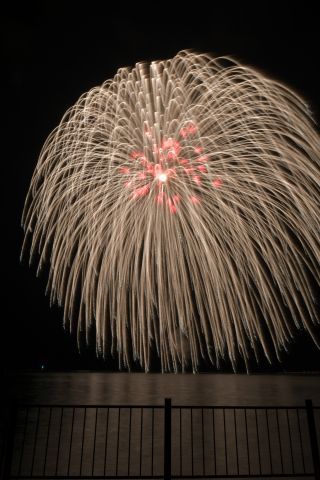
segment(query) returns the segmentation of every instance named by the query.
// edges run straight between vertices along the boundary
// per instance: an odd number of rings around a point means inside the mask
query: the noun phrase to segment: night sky
[[[85,349],[80,356],[77,350],[76,340],[63,331],[62,322],[63,313],[60,307],[49,308],[49,299],[45,296],[46,274],[36,279],[34,266],[30,270],[25,260],[21,265],[19,257],[23,236],[20,221],[24,200],[41,147],[49,133],[57,125],[67,108],[73,105],[82,93],[112,77],[120,66],[132,66],[138,61],[170,58],[180,50],[189,48],[218,55],[231,55],[277,79],[290,85],[308,101],[316,119],[320,122],[318,32],[319,17],[315,12],[315,2],[303,2],[299,9],[294,2],[252,2],[254,9],[243,2],[236,2],[237,8],[226,2],[210,2],[210,9],[203,3],[195,2],[176,4],[150,2],[144,7],[141,1],[127,9],[124,3],[111,9],[108,2],[60,2],[30,2],[22,7],[12,3],[1,19],[3,58],[2,78],[5,84],[2,92],[3,144],[2,161],[6,173],[2,176],[4,217],[6,224],[2,231],[6,241],[2,255],[5,261],[4,280],[5,305],[3,309],[1,342],[2,366],[6,369],[40,369],[43,364],[46,369],[113,369],[117,362],[105,364],[95,358],[94,348]],[[279,371],[320,370],[320,353],[306,334],[299,333],[282,361],[269,368],[263,360],[260,366],[253,365],[253,371]],[[225,364],[225,371],[230,371],[230,365]]]

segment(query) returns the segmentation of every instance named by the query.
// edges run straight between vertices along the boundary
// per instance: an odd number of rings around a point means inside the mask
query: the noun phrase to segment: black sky
[[[120,66],[132,66],[138,61],[168,58],[185,48],[222,55],[231,55],[290,85],[306,98],[319,123],[319,110],[319,16],[315,11],[315,2],[305,2],[299,7],[293,2],[237,2],[231,3],[210,1],[210,8],[203,2],[130,4],[130,8],[119,2],[110,7],[110,2],[39,2],[12,3],[2,15],[1,22],[3,61],[2,79],[5,85],[2,90],[3,156],[4,173],[2,177],[5,225],[2,230],[6,243],[3,253],[4,262],[5,298],[2,322],[2,364],[7,368],[40,368],[43,363],[48,369],[63,368],[100,368],[104,365],[95,359],[94,352],[89,350],[81,356],[77,353],[75,341],[62,331],[62,310],[57,307],[50,309],[48,297],[44,295],[46,277],[35,278],[35,268],[29,269],[25,262],[20,265],[19,254],[23,237],[20,222],[24,199],[42,145],[63,114],[84,92],[113,76]],[[302,332],[284,356],[282,366],[277,364],[275,370],[320,370],[320,354],[308,337]],[[271,370],[263,363],[260,370]]]

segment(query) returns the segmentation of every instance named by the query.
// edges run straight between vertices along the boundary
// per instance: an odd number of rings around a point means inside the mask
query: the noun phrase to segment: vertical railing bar
[[[4,438],[1,438],[1,446],[0,463],[0,473],[2,473],[2,468],[4,464],[6,456],[6,443]]]
[[[133,408],[129,407],[129,431],[128,448],[128,466],[127,473],[128,477],[130,473],[131,453],[131,429],[132,413],[132,409]]]
[[[216,450],[215,433],[215,410],[213,407],[212,412],[212,417],[213,435],[213,440],[214,458],[214,475],[216,475]]]
[[[320,459],[318,441],[316,428],[315,423],[313,407],[312,400],[307,399],[309,400],[305,400],[306,409],[308,425],[310,443],[313,463],[315,480],[320,480]]]
[[[172,425],[172,413],[171,398],[165,398],[164,417],[164,464],[163,469],[164,467],[163,474],[164,480],[171,480],[171,447]]]
[[[5,450],[4,452],[3,479],[7,479],[12,478],[11,474],[12,470],[12,462],[15,443],[15,439],[16,425],[18,409],[16,405],[13,402],[9,407],[8,416],[6,424],[6,441],[3,446]],[[0,463],[0,474],[2,465]]]
[[[234,417],[235,436],[235,438],[236,453],[237,463],[237,475],[239,475],[239,460],[238,443],[237,426],[237,417],[235,409],[233,409]]]
[[[257,438],[258,455],[259,463],[259,470],[260,476],[262,472],[261,467],[261,461],[260,446],[259,431],[258,426],[257,411],[258,410],[254,409],[255,417],[256,430]]]
[[[286,409],[286,417],[288,429],[289,439],[290,453],[292,464],[292,473],[295,473],[294,461],[293,454],[292,440],[291,433],[291,429],[289,420],[288,409]]]
[[[273,473],[273,467],[272,462],[271,447],[270,436],[269,421],[269,417],[267,408],[266,407],[265,411],[267,427],[267,434],[268,444],[269,454],[270,466],[271,476]]]
[[[58,445],[57,452],[57,456],[55,470],[55,476],[57,476],[58,467],[60,451],[61,434],[62,426],[63,414],[64,410],[62,406],[61,408],[61,411],[59,427]]]
[[[141,477],[142,461],[142,442],[143,424],[143,413],[144,409],[142,408],[141,407],[140,426],[140,456],[139,469],[140,475]]]
[[[2,438],[1,441],[1,446],[0,463],[0,471],[2,474],[2,467],[5,461],[6,451],[6,443],[4,438]]]
[[[152,438],[151,449],[151,471],[152,477],[154,474],[154,408],[152,408],[152,429],[151,434]]]
[[[226,429],[225,414],[225,410],[223,407],[223,422],[224,434],[224,438],[225,456],[226,473],[228,476],[229,472],[228,465],[227,448],[227,444]]]
[[[105,444],[104,461],[104,476],[106,476],[106,467],[107,455],[108,437],[109,418],[109,406],[107,409],[106,432],[105,435]]]
[[[182,409],[180,406],[179,411],[179,441],[180,453],[179,451],[180,457],[180,477],[182,474]]]
[[[203,408],[201,408],[201,412],[202,428],[202,451],[203,475],[205,475],[205,452],[204,447],[205,449],[204,438],[204,419]]]
[[[194,474],[194,454],[193,437],[193,409],[194,408],[190,407],[190,412],[191,430],[191,442],[192,452],[191,450],[192,456],[192,477]]]
[[[94,434],[93,454],[92,457],[92,477],[94,474],[95,457],[96,441],[96,435],[97,423],[98,409],[100,408],[96,407],[95,421]]]
[[[37,441],[38,431],[39,425],[40,411],[40,407],[38,407],[37,410],[37,417],[35,433],[33,447],[32,459],[31,468],[31,473],[30,475],[32,476],[34,468],[35,455],[36,451]]]
[[[251,463],[249,447],[248,431],[247,418],[247,410],[245,407],[244,411],[245,415],[245,424],[246,440],[247,458],[248,466],[248,470],[250,476],[251,474]]]
[[[82,474],[83,456],[84,440],[85,435],[86,417],[87,409],[85,406],[84,411],[84,419],[83,423],[82,440],[81,449],[80,466],[80,477]]]
[[[51,423],[52,413],[52,407],[50,407],[49,412],[49,416],[47,432],[46,443],[44,460],[43,471],[43,475],[45,475],[46,466],[47,460],[47,456],[49,440]]]
[[[70,469],[71,459],[72,443],[73,435],[74,423],[75,407],[73,407],[72,412],[72,422],[71,426],[70,441],[69,450],[68,465],[67,474],[69,477]]]
[[[296,412],[297,420],[298,424],[299,438],[301,454],[303,470],[303,473],[306,473],[304,456],[304,452],[303,448],[301,430],[300,421],[300,417],[298,408],[297,407]]]
[[[277,429],[279,444],[280,457],[281,471],[281,475],[283,472],[283,464],[282,449],[281,436],[280,432],[279,419],[279,412],[277,408],[276,410],[276,415],[277,425]]]
[[[21,474],[21,470],[23,457],[25,445],[25,440],[27,428],[29,417],[29,411],[30,411],[29,407],[26,407],[26,412],[24,429],[23,433],[22,444],[21,454],[19,460],[18,475],[20,475]]]
[[[117,428],[118,428],[117,436],[116,459],[116,477],[118,474],[118,467],[119,451],[119,447],[120,429],[120,421],[121,413],[121,409],[119,406],[118,411],[118,424]]]

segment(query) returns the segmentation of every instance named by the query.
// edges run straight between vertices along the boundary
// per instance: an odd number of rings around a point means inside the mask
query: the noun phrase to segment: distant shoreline
[[[238,377],[241,376],[288,376],[292,375],[315,376],[320,376],[320,371],[298,371],[276,372],[252,372],[248,373],[240,372],[239,373],[220,371],[222,372],[199,372],[195,373],[189,372],[182,373],[180,372],[176,373],[168,372],[163,373],[159,372],[151,372],[147,373],[143,372],[114,371],[100,370],[56,370],[46,369],[42,370],[38,369],[23,369],[19,370],[8,370],[4,372],[5,375],[28,374],[37,374],[41,375],[52,374],[101,374],[110,374],[133,375],[143,375],[147,376],[156,375],[163,376],[161,375],[175,376],[180,375],[184,376],[189,375],[193,376],[202,375],[233,375]]]

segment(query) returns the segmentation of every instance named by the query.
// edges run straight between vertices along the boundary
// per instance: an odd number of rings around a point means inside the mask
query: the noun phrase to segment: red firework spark
[[[176,213],[181,200],[181,196],[168,190],[168,185],[178,177],[185,176],[190,178],[192,182],[189,187],[190,195],[187,195],[188,201],[192,204],[199,204],[200,200],[196,193],[195,188],[204,182],[209,180],[209,184],[215,189],[221,187],[222,183],[222,178],[209,176],[209,171],[208,167],[209,155],[205,154],[203,147],[197,145],[192,148],[192,154],[187,159],[181,155],[185,141],[192,136],[194,140],[195,134],[199,131],[197,125],[190,121],[186,126],[180,129],[178,139],[170,138],[163,138],[159,145],[154,143],[152,146],[152,151],[150,155],[138,150],[133,150],[130,155],[131,161],[134,162],[131,168],[127,167],[120,167],[119,172],[127,177],[124,183],[125,187],[131,190],[130,197],[134,200],[154,193],[156,204],[166,205],[171,213]],[[152,129],[147,127],[145,134],[149,140],[152,140]]]

